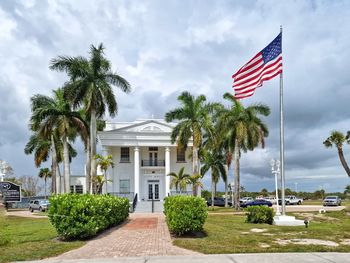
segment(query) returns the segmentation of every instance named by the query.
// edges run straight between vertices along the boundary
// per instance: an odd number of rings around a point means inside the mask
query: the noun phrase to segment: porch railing
[[[133,202],[134,200],[134,192],[110,192],[109,194],[114,196],[128,198],[129,200],[129,202]]]
[[[134,212],[136,207],[138,198],[138,194],[136,193],[134,197],[134,199],[132,205],[132,211]]]
[[[170,196],[184,195],[188,196],[193,195],[193,192],[191,191],[170,191]]]
[[[142,160],[141,162],[141,166],[145,166],[158,167],[164,167],[165,165],[165,160]]]

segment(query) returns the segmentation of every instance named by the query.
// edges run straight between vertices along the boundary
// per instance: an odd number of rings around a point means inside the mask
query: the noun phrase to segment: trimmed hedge
[[[251,206],[247,208],[246,211],[248,211],[247,215],[246,222],[251,223],[264,223],[271,224],[273,223],[274,211],[273,209],[268,207],[262,206]]]
[[[121,198],[108,195],[73,194],[61,194],[50,198],[49,218],[51,223],[55,228],[59,236],[65,239],[84,239],[94,236],[99,232],[107,228],[118,224],[124,221],[129,216],[129,200],[126,198]]]
[[[203,198],[199,197],[185,196],[173,196],[165,198],[164,206],[164,212],[166,217],[166,221],[171,232],[180,235],[192,231],[201,231],[208,215],[206,202]]]

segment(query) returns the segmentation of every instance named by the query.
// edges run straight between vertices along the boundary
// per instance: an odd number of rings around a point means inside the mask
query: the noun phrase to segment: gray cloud
[[[106,52],[118,72],[129,80],[133,87],[133,92],[128,95],[116,90],[119,107],[117,121],[132,120],[141,117],[162,117],[168,110],[177,106],[176,97],[185,89],[194,94],[206,94],[209,100],[223,102],[222,93],[232,91],[231,75],[257,52],[267,45],[278,32],[280,23],[284,26],[283,45],[285,101],[286,175],[292,182],[297,177],[300,189],[314,190],[324,185],[331,190],[342,190],[345,184],[350,183],[339,163],[336,151],[324,148],[322,143],[332,129],[349,130],[348,99],[350,95],[350,77],[346,70],[350,55],[347,45],[350,41],[350,18],[347,13],[350,5],[347,1],[326,2],[310,1],[235,1],[231,2],[195,1],[182,2],[176,1],[149,1],[145,2],[115,1],[61,1],[0,1],[0,24],[2,29],[0,33],[1,62],[0,69],[0,158],[10,162],[18,174],[36,174],[31,157],[23,155],[23,148],[29,136],[27,126],[30,115],[29,98],[36,93],[50,94],[51,90],[61,85],[67,77],[61,73],[51,72],[48,68],[49,60],[58,55],[86,55],[90,44],[104,43],[107,47]],[[242,155],[242,182],[249,189],[272,188],[273,182],[269,176],[269,158],[279,156],[279,123],[278,78],[264,84],[253,97],[243,101],[245,106],[260,100],[271,107],[271,115],[265,119],[271,129],[266,149]],[[78,144],[80,157],[73,162],[74,173],[82,173],[84,158],[82,146]],[[346,158],[350,160],[349,147],[344,147]],[[332,180],[332,184],[328,184],[327,180]]]

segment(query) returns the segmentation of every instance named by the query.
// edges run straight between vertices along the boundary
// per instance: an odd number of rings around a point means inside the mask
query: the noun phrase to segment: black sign
[[[21,187],[11,182],[0,182],[0,191],[1,191],[5,202],[21,202]]]

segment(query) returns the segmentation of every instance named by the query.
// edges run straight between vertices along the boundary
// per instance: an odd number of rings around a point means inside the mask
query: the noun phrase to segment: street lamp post
[[[275,181],[276,197],[276,214],[277,216],[281,215],[279,208],[278,190],[278,177],[280,174],[280,162],[281,161],[272,159],[270,162],[271,168],[272,175],[273,173],[275,177]]]

